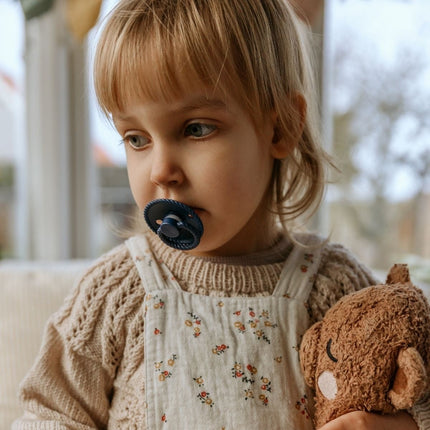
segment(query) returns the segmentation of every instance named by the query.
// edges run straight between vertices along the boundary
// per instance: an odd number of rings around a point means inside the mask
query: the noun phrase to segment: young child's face
[[[202,220],[205,230],[199,246],[189,253],[205,256],[245,254],[263,249],[270,245],[273,233],[265,199],[270,181],[274,161],[273,148],[274,118],[267,118],[258,133],[249,115],[234,99],[215,96],[206,97],[206,92],[197,88],[180,97],[167,102],[163,100],[138,100],[134,103],[128,103],[122,112],[113,112],[114,123],[124,140],[130,186],[137,205],[142,210],[152,200],[162,198],[174,199],[192,207]]]

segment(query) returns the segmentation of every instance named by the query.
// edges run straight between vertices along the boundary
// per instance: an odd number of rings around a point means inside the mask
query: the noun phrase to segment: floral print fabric
[[[318,263],[318,248],[312,249],[312,254],[306,249],[295,249],[288,260],[274,295],[267,297],[236,297],[216,298],[183,292],[165,268],[159,265],[148,251],[144,237],[129,240],[128,245],[137,265],[147,292],[145,307],[145,345],[147,429],[284,429],[305,430],[313,428],[309,413],[308,399],[312,397],[305,386],[300,370],[298,351],[301,337],[310,324],[305,304],[311,285],[311,280]]]

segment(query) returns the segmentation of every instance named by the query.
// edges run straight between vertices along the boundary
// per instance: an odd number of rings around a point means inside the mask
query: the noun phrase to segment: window
[[[430,80],[430,2],[423,0],[408,1],[392,0],[367,1],[361,0],[336,0],[328,3],[328,37],[331,48],[331,82],[330,95],[333,117],[332,148],[342,172],[338,183],[330,189],[329,196],[332,239],[337,240],[352,249],[364,263],[385,273],[394,262],[408,262],[416,276],[430,283]]]
[[[24,21],[19,3],[2,0],[0,4],[0,40],[9,42],[1,44],[0,55],[0,130],[1,136],[0,145],[0,259],[15,255],[20,243],[20,212],[18,207],[19,193],[23,190],[20,186],[18,173],[22,165],[22,158],[24,147],[24,125],[25,121],[24,112],[25,105],[24,96],[24,64],[23,55]]]
[[[334,0],[325,2],[325,64],[322,81],[329,96],[323,104],[332,115],[327,127],[330,131],[331,152],[336,154],[341,173],[336,184],[330,187],[321,219],[327,219],[327,230],[332,239],[345,244],[366,264],[385,273],[393,262],[407,261],[421,278],[430,282],[430,225],[428,221],[430,210],[430,63],[430,3],[426,0]],[[23,203],[29,197],[22,178],[26,121],[23,114],[26,106],[24,83],[24,18],[18,1],[0,0],[0,40],[8,40],[0,49],[0,215],[0,258],[26,256],[26,230],[28,225]],[[120,240],[113,231],[125,227],[134,208],[126,174],[123,148],[118,145],[119,136],[98,110],[91,86],[91,70],[88,66],[90,137],[96,172],[91,181],[96,206],[92,223],[95,246],[90,256],[96,256],[110,248]],[[94,47],[102,18],[117,0],[104,0],[98,26],[89,33],[87,63],[91,65]],[[87,104],[87,100],[81,95],[67,99]],[[74,201],[67,201],[69,213],[74,209]],[[71,123],[68,135],[80,128]],[[71,69],[57,64],[62,71]],[[46,170],[52,169],[53,164],[47,163]],[[67,155],[59,154],[60,159],[68,159]],[[76,236],[70,228],[69,238]],[[55,24],[56,15],[52,15],[51,22]],[[70,172],[76,167],[68,165]],[[75,253],[81,257],[90,255]]]

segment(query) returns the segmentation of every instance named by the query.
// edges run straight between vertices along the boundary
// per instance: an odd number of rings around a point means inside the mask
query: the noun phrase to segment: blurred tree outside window
[[[342,172],[335,186],[331,187],[329,194],[332,238],[348,246],[367,265],[385,272],[395,262],[408,262],[417,277],[430,283],[430,30],[430,2],[423,0],[335,0],[331,5],[330,12],[332,53],[331,102],[333,113],[333,153]]]

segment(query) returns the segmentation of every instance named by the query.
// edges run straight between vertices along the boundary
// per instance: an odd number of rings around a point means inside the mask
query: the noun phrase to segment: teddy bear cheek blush
[[[330,400],[334,400],[337,394],[338,389],[336,379],[331,371],[324,371],[318,378],[318,387],[326,399]]]

